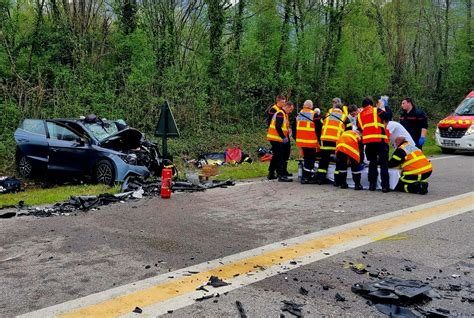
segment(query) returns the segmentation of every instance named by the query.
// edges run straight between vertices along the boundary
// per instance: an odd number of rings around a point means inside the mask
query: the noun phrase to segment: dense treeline
[[[337,96],[358,104],[364,95],[387,94],[392,97],[392,105],[398,105],[401,97],[410,95],[430,116],[444,115],[473,87],[474,69],[472,26],[472,0],[239,0],[111,0],[0,0],[0,86],[1,90],[0,157],[12,151],[12,133],[23,117],[74,117],[92,112],[107,118],[124,118],[133,126],[151,132],[157,120],[160,102],[169,100],[184,136],[205,136],[211,131],[234,134],[240,131],[260,129],[263,123],[263,112],[278,93],[288,94],[299,105],[308,97],[320,105],[329,105],[330,98]]]

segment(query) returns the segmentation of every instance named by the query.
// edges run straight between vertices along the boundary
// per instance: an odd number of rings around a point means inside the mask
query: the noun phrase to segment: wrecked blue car
[[[17,145],[16,150],[16,162],[19,173],[23,178],[30,178],[40,174],[57,175],[63,177],[89,177],[96,182],[111,185],[117,182],[121,182],[130,176],[141,176],[160,175],[162,164],[157,146],[146,140],[141,132],[126,125],[124,121],[111,121],[99,119],[93,114],[79,119],[25,119],[15,132],[14,137]]]

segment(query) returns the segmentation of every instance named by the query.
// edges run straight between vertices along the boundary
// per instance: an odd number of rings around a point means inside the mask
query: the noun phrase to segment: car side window
[[[55,123],[51,122],[47,122],[47,126],[49,133],[49,135],[50,139],[54,139],[66,141],[80,141],[80,136],[68,129]]]
[[[44,136],[46,136],[46,133],[43,120],[33,119],[25,119],[22,124],[22,129],[26,130],[26,131]]]

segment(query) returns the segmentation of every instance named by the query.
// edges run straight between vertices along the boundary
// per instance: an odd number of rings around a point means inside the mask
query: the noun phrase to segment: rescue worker
[[[274,114],[279,110],[283,108],[287,101],[286,97],[282,95],[278,95],[276,99],[276,103],[274,105],[267,109],[266,114],[266,116],[267,128],[270,124]]]
[[[304,163],[303,164],[303,171],[301,181],[302,184],[314,183],[314,171],[316,155],[320,148],[319,142],[317,136],[317,127],[321,125],[321,119],[314,109],[313,111],[314,106],[312,100],[306,100],[303,105],[303,107],[296,118],[296,146],[300,148],[303,154]]]
[[[363,151],[361,154],[360,150],[363,149],[361,137],[359,131],[350,130],[342,133],[336,145],[336,169],[334,175],[334,186],[339,186],[343,189],[348,188],[347,179],[347,172],[348,164],[350,164],[352,175],[355,185],[354,190],[362,190],[363,188],[361,184],[361,163],[363,160]]]
[[[424,194],[428,193],[428,184],[427,180],[432,172],[432,163],[428,160],[420,149],[410,144],[403,135],[396,138],[397,149],[394,152],[388,164],[390,168],[395,167],[400,165],[402,170],[402,174],[395,189],[397,191],[412,193]]]
[[[270,164],[268,178],[270,180],[278,178],[278,181],[283,182],[292,182],[293,180],[288,178],[285,174],[284,168],[285,156],[285,145],[289,143],[289,130],[290,132],[288,116],[283,109],[278,109],[274,114],[268,128],[267,135],[267,140],[269,140],[272,146],[272,150],[273,154]]]
[[[343,112],[341,103],[339,98],[335,98],[333,101],[333,106],[327,114],[322,122],[322,127],[320,141],[321,139],[321,159],[318,166],[316,177],[316,183],[320,185],[325,183],[328,166],[329,166],[330,156],[335,153],[336,143],[341,135],[346,130],[352,130],[352,125],[347,114]]]
[[[389,182],[388,164],[389,140],[387,135],[385,126],[382,121],[388,121],[388,115],[380,108],[373,107],[373,102],[371,98],[365,98],[362,103],[363,109],[358,115],[358,128],[362,133],[362,142],[365,147],[365,153],[369,162],[369,169],[368,173],[369,185],[369,191],[376,191],[378,173],[377,164],[379,164],[380,168],[382,192],[386,193],[390,191]]]
[[[400,124],[408,131],[415,142],[416,146],[421,149],[425,142],[428,126],[428,121],[426,116],[424,112],[420,109],[416,108],[411,98],[404,98],[401,104],[402,112],[400,116]]]

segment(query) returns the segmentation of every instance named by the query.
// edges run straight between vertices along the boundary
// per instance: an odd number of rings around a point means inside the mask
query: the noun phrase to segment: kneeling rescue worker
[[[354,189],[357,190],[362,190],[363,188],[361,184],[361,166],[360,164],[363,160],[363,152],[359,151],[363,149],[361,137],[358,131],[351,130],[343,132],[338,141],[336,147],[336,169],[334,175],[334,186],[338,187],[339,186],[343,189],[348,188],[347,179],[347,174],[348,162],[350,165],[353,179],[355,184]]]
[[[432,164],[425,156],[421,150],[414,146],[409,144],[405,137],[401,136],[396,138],[395,142],[398,148],[394,152],[388,164],[390,168],[401,165],[402,170],[402,174],[395,189],[397,191],[412,193],[424,194],[428,193],[428,184],[427,180],[432,172]]]

